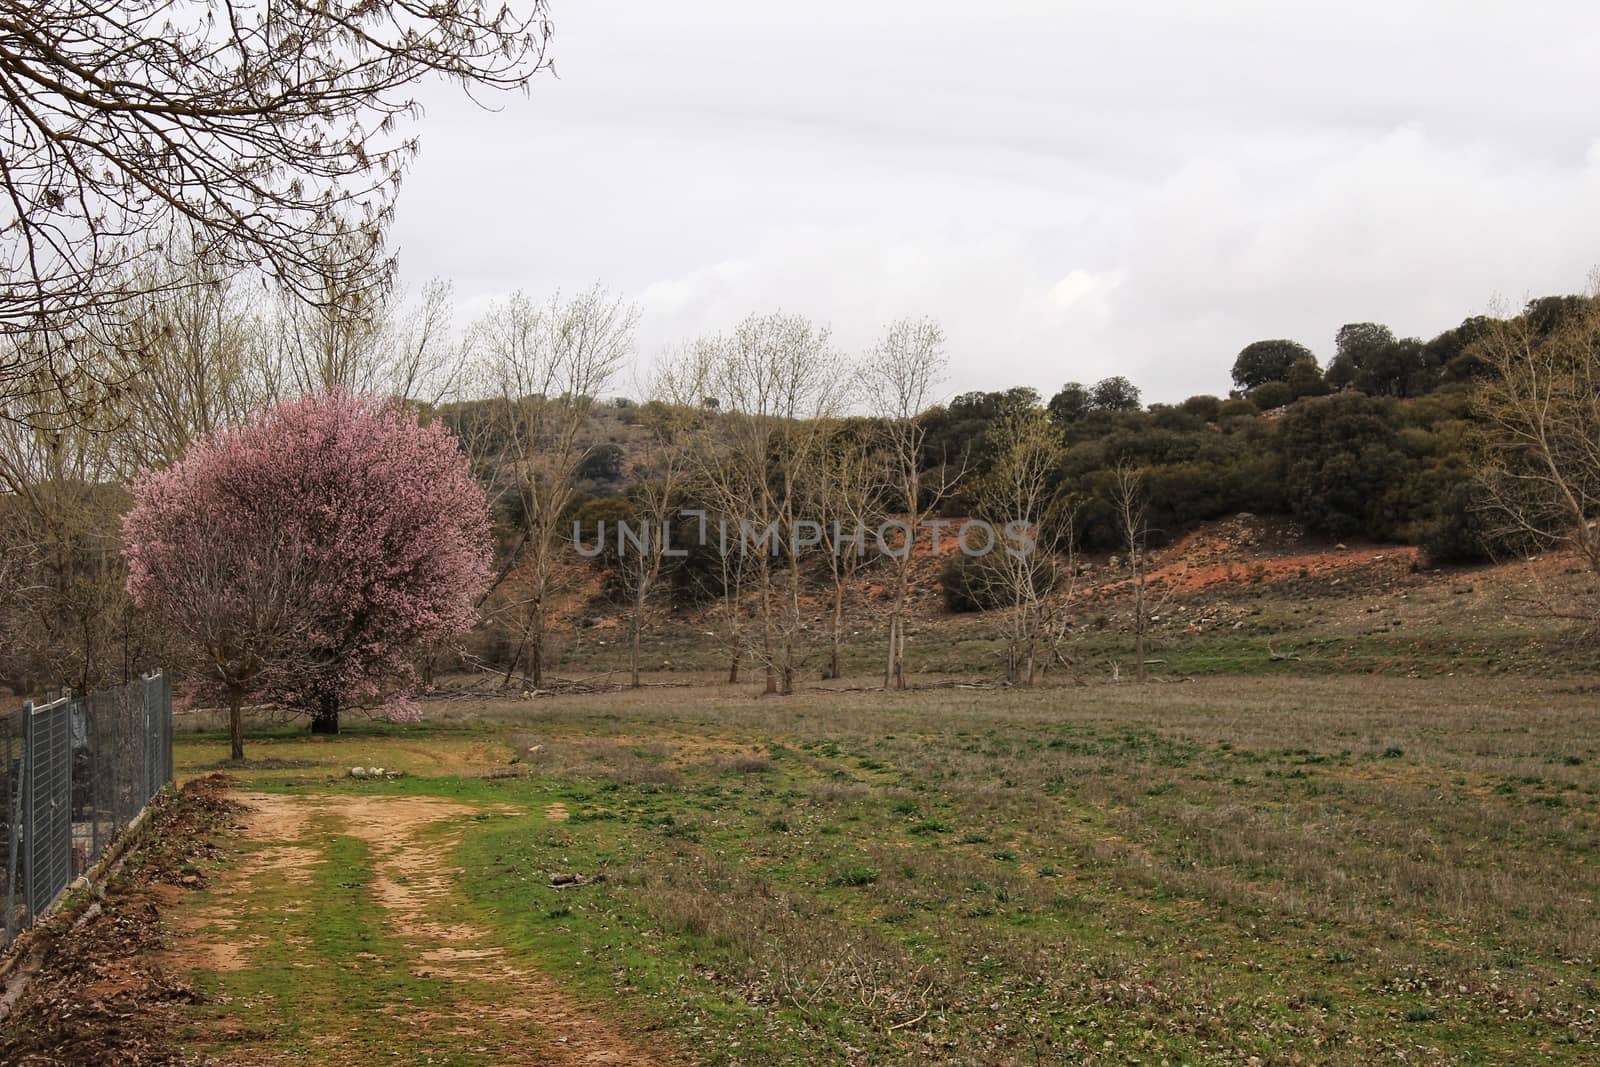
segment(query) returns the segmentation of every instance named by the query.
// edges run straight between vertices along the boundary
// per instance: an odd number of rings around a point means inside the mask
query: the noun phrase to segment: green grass
[[[395,1044],[395,1012],[458,1010],[464,991],[442,981],[418,976],[408,964],[407,955],[385,932],[381,908],[372,897],[373,871],[367,845],[324,821],[311,827],[323,856],[304,882],[281,871],[257,874],[248,907],[227,907],[237,926],[219,933],[229,940],[248,945],[248,966],[238,970],[201,972],[200,987],[206,1006],[199,1009],[192,1040],[211,1045],[219,1033],[242,1032],[285,1056],[327,1055],[329,1038],[336,1035],[341,1055],[389,1060]],[[407,1055],[415,1062],[471,1066],[490,1062],[460,1048],[460,1041],[414,1029],[406,1038]],[[477,995],[493,995],[486,986]]]
[[[1259,586],[1247,582],[1166,598],[1149,635],[1156,674],[1274,676],[1366,674],[1409,675],[1537,673],[1571,675],[1600,673],[1600,646],[1565,622],[1507,614],[1507,600],[1527,593],[1511,571],[1464,570],[1407,575],[1373,583],[1347,575],[1347,585]],[[1004,662],[1003,620],[991,613],[955,615],[932,613],[911,620],[908,665],[914,673],[998,678]],[[1080,598],[1065,649],[1080,676],[1096,679],[1132,672],[1134,642],[1126,599]],[[728,666],[723,642],[706,640],[703,625],[666,620],[644,638],[643,661],[646,668],[724,676]],[[574,674],[598,675],[626,667],[621,644],[583,631],[560,638],[561,670]],[[846,620],[853,637],[843,651],[847,677],[870,677],[881,671],[883,623],[876,610],[857,610]],[[1569,593],[1587,582],[1580,576],[1561,576],[1556,583]]]
[[[1346,678],[1238,680],[1008,693],[806,694],[778,702],[705,689],[483,706],[480,720],[409,728],[365,727],[334,741],[281,738],[271,754],[311,764],[251,776],[266,789],[440,796],[525,812],[469,822],[457,855],[462,898],[503,943],[583,997],[666,1034],[709,1064],[1143,1062],[1419,1062],[1464,1063],[1593,1062],[1600,1053],[1600,911],[1576,904],[1600,885],[1600,715],[1585,684]],[[424,981],[348,960],[374,919],[362,852],[342,842],[316,880],[331,915],[306,924],[314,1009],[288,1032],[312,1036],[355,994],[367,1005],[444,996]],[[433,773],[420,761],[398,782],[356,783],[339,776],[354,754],[405,748],[421,738],[452,768],[465,750],[503,754],[482,775],[538,743],[527,777],[492,779]],[[269,957],[268,974],[224,977],[227,994],[277,1004],[282,985],[303,978]],[[549,886],[550,872],[605,873],[605,881],[563,890]],[[185,738],[183,760],[202,764],[218,738]],[[572,818],[552,823],[542,811],[559,800]]]

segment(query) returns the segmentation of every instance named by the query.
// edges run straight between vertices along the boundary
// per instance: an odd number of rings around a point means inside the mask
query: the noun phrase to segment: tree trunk
[[[909,576],[903,568],[905,561],[897,560],[898,569],[896,573],[894,599],[892,604],[888,646],[888,658],[885,676],[885,688],[905,689],[904,652],[904,624]]]
[[[905,673],[905,628],[902,619],[896,623],[896,636],[897,640],[895,660],[895,687],[898,691],[907,689]]]
[[[536,601],[529,640],[529,671],[528,678],[533,689],[542,688],[544,681],[543,669],[545,656],[544,643],[544,614],[542,602]]]
[[[890,653],[883,663],[883,689],[894,689],[894,666],[896,659],[894,652],[899,635],[899,606],[897,605],[890,609]]]
[[[527,623],[523,644],[526,650],[527,664],[524,675],[525,688],[540,689],[544,682],[543,670],[545,655],[545,612],[546,576],[544,572],[545,562],[541,557],[533,562],[533,582],[526,619]]]
[[[512,659],[507,666],[501,686],[502,689],[508,689],[524,654],[525,642],[519,642],[516,646]]]
[[[636,605],[631,622],[630,645],[630,659],[631,687],[635,689],[641,688],[640,667],[641,643],[641,633],[642,625],[640,615],[640,610]]]
[[[841,675],[842,607],[843,588],[841,584],[836,583],[834,593],[832,635],[832,643],[830,657],[829,678],[838,679]]]
[[[339,733],[339,703],[337,698],[329,693],[320,697],[311,724],[311,732],[314,734],[331,735]]]
[[[774,659],[774,649],[770,571],[765,555],[763,555],[760,573],[761,584],[762,652],[764,663],[764,693],[771,694],[778,692],[777,674]]]
[[[1136,579],[1136,595],[1135,599],[1136,621],[1136,680],[1142,682],[1146,680],[1145,617],[1143,577],[1139,575]]]
[[[730,667],[728,675],[728,684],[737,684],[739,681],[739,671],[742,649],[742,647],[738,641],[734,641],[733,650],[730,662]]]
[[[228,689],[229,711],[229,727],[231,751],[231,759],[236,762],[245,760],[242,736],[242,702],[244,693],[242,687],[233,686]]]

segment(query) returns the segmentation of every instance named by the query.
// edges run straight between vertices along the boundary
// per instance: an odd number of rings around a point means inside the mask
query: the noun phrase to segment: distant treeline
[[[1228,396],[1198,395],[1176,404],[1143,404],[1138,386],[1119,376],[1088,385],[1070,381],[1048,399],[1030,387],[963,393],[923,413],[922,466],[958,478],[938,506],[944,515],[969,515],[978,510],[974,494],[993,464],[992,431],[1021,410],[1043,411],[1062,438],[1055,477],[1071,496],[1079,549],[1112,552],[1122,543],[1113,502],[1116,469],[1135,466],[1144,472],[1152,541],[1171,540],[1205,521],[1245,512],[1287,517],[1312,536],[1419,544],[1437,564],[1486,560],[1492,547],[1473,509],[1475,454],[1474,379],[1485,367],[1474,346],[1496,320],[1478,315],[1428,340],[1398,337],[1380,323],[1352,323],[1337,331],[1335,354],[1324,367],[1303,344],[1288,339],[1259,340],[1240,351],[1231,370],[1235,386]],[[629,433],[661,402],[620,399],[594,407],[601,429],[578,468],[569,515],[587,522],[626,516],[630,486],[648,466],[649,436]],[[1543,333],[1586,306],[1586,297],[1568,296],[1531,300],[1520,315]],[[466,402],[441,413],[463,429],[487,418],[482,403]],[[857,417],[840,420],[840,435],[862,441],[873,439],[879,420]],[[716,397],[702,402],[714,419]],[[507,529],[518,527],[517,516],[507,514]]]
[[[1388,327],[1370,322],[1347,324],[1336,333],[1336,353],[1324,368],[1304,345],[1283,339],[1257,341],[1240,350],[1231,372],[1236,387],[1227,398],[1200,394],[1177,404],[1141,405],[1139,390],[1120,376],[1087,386],[1071,381],[1046,402],[1031,388],[964,394],[929,414],[928,461],[966,449],[976,470],[983,471],[986,429],[1011,406],[1043,404],[1068,445],[1059,472],[1076,495],[1080,542],[1085,549],[1112,549],[1120,542],[1112,507],[1113,470],[1120,464],[1145,468],[1153,538],[1172,538],[1206,520],[1246,511],[1288,516],[1313,535],[1422,545],[1435,563],[1484,561],[1493,547],[1474,510],[1475,430],[1472,382],[1487,369],[1477,345],[1497,320],[1477,315],[1427,341],[1396,337]],[[1557,296],[1531,300],[1520,314],[1538,334],[1547,334],[1589,306],[1585,296]]]

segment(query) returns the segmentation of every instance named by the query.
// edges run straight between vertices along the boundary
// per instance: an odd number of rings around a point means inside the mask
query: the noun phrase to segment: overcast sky
[[[1032,384],[1047,397],[1064,382],[1126,373],[1152,401],[1226,390],[1233,355],[1250,340],[1288,335],[1327,358],[1340,323],[1372,319],[1426,337],[1503,298],[1580,290],[1600,256],[1600,4],[1347,2],[1310,13],[1304,5],[1273,3],[1129,3],[758,0],[552,0],[557,73],[489,114],[443,88],[428,91],[420,158],[403,188],[395,233],[404,279],[453,278],[463,319],[519,287],[537,295],[603,282],[641,305],[640,357],[697,334],[725,330],[750,312],[792,310],[830,325],[841,349],[859,351],[896,316],[935,315],[949,334],[949,393]]]

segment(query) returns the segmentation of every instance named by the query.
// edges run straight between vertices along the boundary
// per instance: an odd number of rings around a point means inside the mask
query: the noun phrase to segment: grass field
[[[286,895],[283,872],[256,879],[249,900],[228,902],[224,941],[245,947],[232,967],[196,969],[217,1001],[200,1011],[193,1041],[212,1050],[245,1041],[263,1056],[407,1053],[412,1062],[500,1063],[495,1045],[449,1040],[449,1028],[386,1026],[385,1005],[450,1019],[496,993],[494,974],[434,980],[384,922],[385,884],[423,877],[374,873],[372,825],[417,803],[449,802],[455,815],[416,825],[411,847],[439,853],[431,894],[409,903],[411,922],[468,921],[518,969],[549,976],[567,997],[662,1054],[707,1063],[1592,1063],[1600,1061],[1600,689],[1584,682],[1337,677],[1229,679],[1014,692],[813,693],[761,700],[711,686],[539,700],[439,702],[421,726],[357,725],[334,740],[270,730],[251,740],[240,787],[315,805],[293,833],[314,852],[300,889]],[[180,774],[210,769],[225,750],[217,734],[180,737]],[[405,771],[396,781],[360,782],[345,773],[354,764]],[[607,876],[576,888],[551,887],[556,872]],[[380,1021],[363,1032],[351,1010]]]

